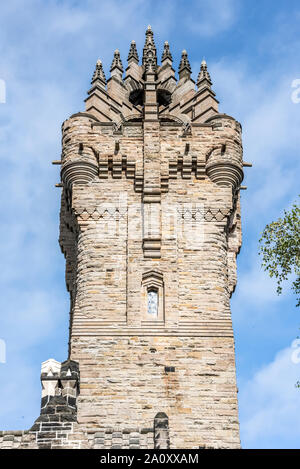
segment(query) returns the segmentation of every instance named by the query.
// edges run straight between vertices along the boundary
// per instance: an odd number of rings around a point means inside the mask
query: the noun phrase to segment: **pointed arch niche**
[[[142,321],[145,322],[157,323],[158,322],[162,323],[165,319],[164,308],[164,285],[163,276],[161,272],[155,271],[149,271],[144,273],[142,277]]]

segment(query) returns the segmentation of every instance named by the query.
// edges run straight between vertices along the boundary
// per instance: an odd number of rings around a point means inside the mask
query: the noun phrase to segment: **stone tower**
[[[239,193],[243,176],[241,126],[234,118],[220,113],[206,62],[202,61],[197,83],[193,81],[187,52],[183,50],[176,79],[169,43],[165,42],[160,66],[152,30],[148,26],[141,65],[135,42],[131,43],[125,75],[119,51],[115,52],[107,81],[100,59],[96,65],[84,111],[71,116],[62,126],[61,186],[60,245],[66,259],[66,283],[70,296],[69,359],[61,364],[52,359],[42,364],[42,413],[28,434],[19,435],[18,446],[35,445],[39,447],[128,448],[234,448],[240,447],[234,343],[229,299],[236,285],[236,258],[241,245],[241,231]]]

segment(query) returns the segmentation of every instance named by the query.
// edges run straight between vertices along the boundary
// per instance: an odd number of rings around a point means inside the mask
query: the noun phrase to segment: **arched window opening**
[[[147,311],[149,316],[154,317],[156,318],[158,315],[158,300],[159,302],[158,294],[158,290],[153,288],[152,288],[148,290],[148,306]]]
[[[148,271],[142,274],[142,287],[141,292],[142,296],[141,301],[142,311],[142,321],[149,324],[154,323],[164,323],[164,290],[163,273],[156,271]]]

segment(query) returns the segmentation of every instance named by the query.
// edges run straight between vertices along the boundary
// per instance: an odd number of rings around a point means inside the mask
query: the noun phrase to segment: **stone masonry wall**
[[[239,447],[239,438],[233,338],[229,301],[235,280],[229,248],[230,215],[239,216],[234,204],[231,186],[220,186],[205,175],[207,165],[227,159],[241,165],[240,128],[233,119],[225,117],[205,126],[193,126],[190,135],[182,137],[181,125],[165,124],[160,129],[161,167],[167,178],[168,190],[161,196],[161,257],[157,259],[145,259],[143,255],[143,218],[140,193],[136,190],[135,172],[128,178],[126,172],[126,160],[137,167],[141,164],[142,154],[138,152],[140,125],[131,125],[118,135],[119,161],[123,161],[122,171],[114,176],[114,135],[111,125],[94,127],[92,118],[88,135],[79,134],[84,148],[88,141],[99,154],[99,168],[103,168],[102,155],[110,145],[106,174],[92,179],[87,185],[72,185],[72,206],[78,225],[76,298],[74,304],[70,350],[71,358],[79,362],[81,373],[81,391],[78,401],[78,422],[83,431],[107,422],[113,428],[124,429],[127,425],[139,428],[151,428],[157,412],[165,412],[169,418],[171,447]],[[142,283],[143,274],[149,271],[162,271],[164,286],[164,316],[161,321],[147,321],[143,304]],[[199,208],[200,219],[191,225],[191,229],[201,230],[200,244],[193,246],[187,233],[178,228],[178,223]],[[71,143],[77,137],[75,122],[90,118],[75,116],[67,126],[67,136],[74,127]],[[190,164],[184,164],[187,142],[189,146]],[[165,367],[175,367],[175,372],[165,372]],[[68,161],[79,157],[71,153]]]

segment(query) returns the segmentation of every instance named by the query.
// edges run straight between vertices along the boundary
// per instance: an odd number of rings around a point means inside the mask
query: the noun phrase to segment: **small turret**
[[[205,60],[203,59],[201,63],[201,66],[200,71],[198,75],[197,81],[197,85],[198,89],[203,89],[201,88],[207,87],[211,88],[212,84],[211,78],[209,73],[207,69],[207,64]]]
[[[107,92],[106,88],[107,83],[101,60],[98,59],[91,83],[92,85],[88,92],[88,96],[85,101],[86,103],[86,111],[94,114],[95,115],[99,116],[99,111],[100,107],[101,107],[101,117],[106,116],[109,109],[109,104],[104,104],[106,100]],[[99,107],[100,101],[102,105]],[[108,116],[106,120],[109,120]]]
[[[182,53],[178,71],[179,76],[179,80],[177,86],[172,94],[172,105],[176,106],[178,102],[182,103],[187,102],[192,98],[195,93],[195,83],[191,76],[192,71],[191,68],[186,50],[183,50]],[[172,110],[172,107],[169,109]]]
[[[120,53],[117,48],[114,53],[112,64],[110,69],[111,75],[107,82],[107,91],[109,95],[113,98],[118,99],[124,97],[125,89],[123,81],[123,74],[124,70],[120,55]]]
[[[138,64],[139,60],[138,54],[136,46],[136,42],[133,40],[132,39],[128,56],[128,65],[132,64],[130,63],[134,63]]]
[[[170,63],[171,66],[173,61],[172,55],[170,51],[170,47],[168,41],[165,41],[164,46],[164,48],[161,60],[162,65],[165,65],[166,62]]]
[[[116,49],[114,53],[114,56],[110,70],[111,74],[111,76],[114,76],[119,79],[122,80],[122,76],[124,71],[122,62],[120,57],[120,53],[118,49]]]
[[[213,116],[218,113],[218,101],[214,92],[212,89],[212,83],[210,75],[207,68],[207,62],[203,59],[201,63],[200,70],[197,79],[197,88],[196,97],[194,105],[194,116],[193,121],[198,122],[206,122],[207,119]]]
[[[158,78],[160,90],[161,102],[165,105],[170,102],[170,97],[172,93],[176,87],[177,82],[175,76],[175,71],[172,66],[173,60],[168,41],[165,41],[161,61],[161,66],[158,73]]]
[[[126,69],[126,75],[124,81],[125,86],[128,91],[129,100],[133,103],[137,104],[142,102],[142,94],[137,95],[136,90],[140,88],[141,89],[140,81],[142,80],[143,72],[143,67],[139,67],[139,58],[136,45],[136,42],[132,39],[131,43],[128,56],[128,65]]]
[[[93,86],[98,85],[103,88],[105,88],[106,84],[106,79],[102,64],[101,60],[98,59],[96,65],[96,66],[92,79],[91,83]]]
[[[180,80],[184,78],[190,79],[191,74],[192,72],[190,64],[188,58],[187,51],[185,50],[182,51],[181,61],[179,67],[179,72],[178,70]]]

